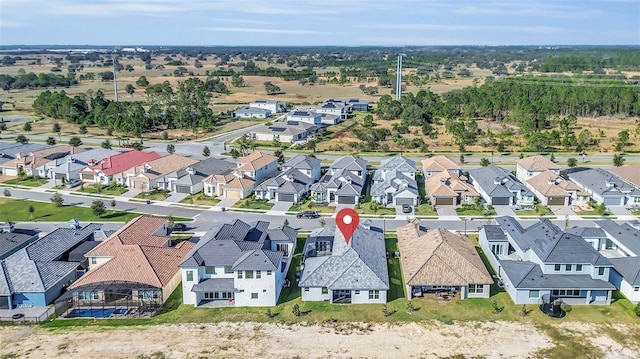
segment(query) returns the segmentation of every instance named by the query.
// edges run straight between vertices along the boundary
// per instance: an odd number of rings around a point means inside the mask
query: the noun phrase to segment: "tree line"
[[[0,88],[6,91],[13,89],[33,89],[55,87],[68,87],[72,85],[77,85],[78,83],[74,73],[70,72],[66,75],[42,73],[36,75],[35,73],[31,72],[27,73],[21,72],[14,76],[4,74],[0,74]]]

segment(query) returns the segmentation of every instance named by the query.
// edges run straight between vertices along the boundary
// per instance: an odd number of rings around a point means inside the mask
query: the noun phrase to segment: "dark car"
[[[300,212],[296,215],[298,219],[299,218],[312,219],[319,218],[320,216],[317,212],[313,211],[302,211],[304,212]]]
[[[183,223],[174,223],[173,227],[173,231],[185,231],[187,230],[187,226]]]
[[[411,213],[412,210],[410,205],[406,204],[403,204],[402,207],[402,212],[405,213]]]

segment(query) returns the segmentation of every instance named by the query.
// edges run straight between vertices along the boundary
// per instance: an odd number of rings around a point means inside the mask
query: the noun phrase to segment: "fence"
[[[30,324],[39,324],[47,320],[51,316],[55,313],[55,308],[51,306],[44,311],[39,314],[31,313],[22,313],[15,310],[11,311],[0,311],[0,325]]]

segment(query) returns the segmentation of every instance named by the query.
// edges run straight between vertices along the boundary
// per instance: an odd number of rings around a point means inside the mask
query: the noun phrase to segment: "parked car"
[[[68,188],[72,188],[77,186],[81,184],[81,180],[77,179],[73,179],[68,182],[67,181],[66,187]]]
[[[299,212],[296,216],[298,217],[296,218],[315,219],[320,217],[320,216],[317,212],[313,211],[302,211],[304,212]]]
[[[185,231],[187,230],[187,226],[183,223],[174,223],[173,227],[173,231]]]
[[[412,211],[411,206],[407,204],[403,204],[402,207],[402,212],[405,213],[411,213]]]

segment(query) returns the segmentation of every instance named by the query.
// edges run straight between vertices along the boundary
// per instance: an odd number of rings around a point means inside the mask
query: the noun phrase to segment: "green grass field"
[[[74,218],[84,221],[104,221],[127,222],[141,214],[126,212],[108,210],[102,217],[98,217],[93,214],[89,208],[76,206],[67,206],[57,207],[52,203],[48,203],[25,200],[21,200],[5,198],[0,198],[0,221],[36,221],[59,222],[67,221]],[[30,205],[34,207],[33,219],[31,219],[28,210]]]

